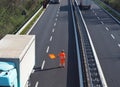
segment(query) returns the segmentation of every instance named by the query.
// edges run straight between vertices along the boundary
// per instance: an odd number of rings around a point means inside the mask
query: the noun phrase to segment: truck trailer
[[[83,10],[89,10],[91,7],[91,0],[80,0],[80,9]]]
[[[33,70],[34,64],[35,66],[35,35],[7,35],[1,39],[0,42],[0,87],[26,87],[26,85]]]

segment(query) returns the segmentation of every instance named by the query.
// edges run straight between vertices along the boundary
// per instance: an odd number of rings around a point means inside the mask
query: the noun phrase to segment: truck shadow
[[[68,6],[67,5],[65,6],[60,6],[60,11],[68,11]]]
[[[68,42],[68,54],[67,69],[67,82],[66,87],[80,87],[79,84],[79,74],[78,69],[77,56],[75,39],[74,28],[72,17],[72,13],[71,15],[72,11],[71,13],[70,1],[68,0],[68,30],[69,28],[68,33],[68,39],[69,37]]]
[[[61,68],[65,68],[63,67],[58,66],[58,67],[47,68],[45,69],[41,69],[41,67],[37,67],[33,69],[36,71],[33,72],[45,71],[57,69]]]

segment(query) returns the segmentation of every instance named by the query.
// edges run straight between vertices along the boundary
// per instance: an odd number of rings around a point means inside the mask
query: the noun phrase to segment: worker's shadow
[[[43,71],[54,70],[54,69],[65,68],[63,67],[58,66],[58,67],[49,68],[43,69],[40,68],[42,67],[38,67],[34,68],[35,71],[33,72]]]

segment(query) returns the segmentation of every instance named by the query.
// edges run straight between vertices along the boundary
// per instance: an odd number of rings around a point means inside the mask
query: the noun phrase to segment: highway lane
[[[102,68],[106,81],[108,85],[108,87],[119,87],[120,85],[120,67],[119,69],[120,65],[120,25],[116,22],[107,14],[100,8],[92,2],[92,6],[91,10],[87,11],[82,11],[82,13],[85,19],[90,34],[96,51]]]
[[[65,0],[61,0],[60,3],[61,4],[49,4],[49,5],[44,13],[33,29],[30,34],[35,34],[36,36],[36,65],[35,67],[37,68],[35,72],[31,75],[31,80],[30,78],[31,83],[31,87],[70,87],[79,87],[78,75],[77,64],[76,54],[74,36],[74,32],[73,28],[72,19],[70,8],[69,1]],[[52,60],[49,58],[48,59],[48,55],[49,53],[53,53],[56,55],[63,49],[65,50],[66,56],[66,64],[65,68],[59,68],[59,61],[58,56],[56,59]]]

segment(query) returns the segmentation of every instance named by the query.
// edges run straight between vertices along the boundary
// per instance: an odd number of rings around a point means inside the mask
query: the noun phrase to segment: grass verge
[[[113,11],[109,8],[102,2],[98,0],[92,0],[95,2],[102,8],[103,8],[107,11],[119,21],[120,21],[120,16],[118,15]]]
[[[20,35],[25,34],[27,33],[30,28],[31,28],[34,23],[38,18],[44,9],[42,8],[38,13],[33,19],[30,23],[29,21],[29,24],[23,29],[24,30],[20,32]]]

